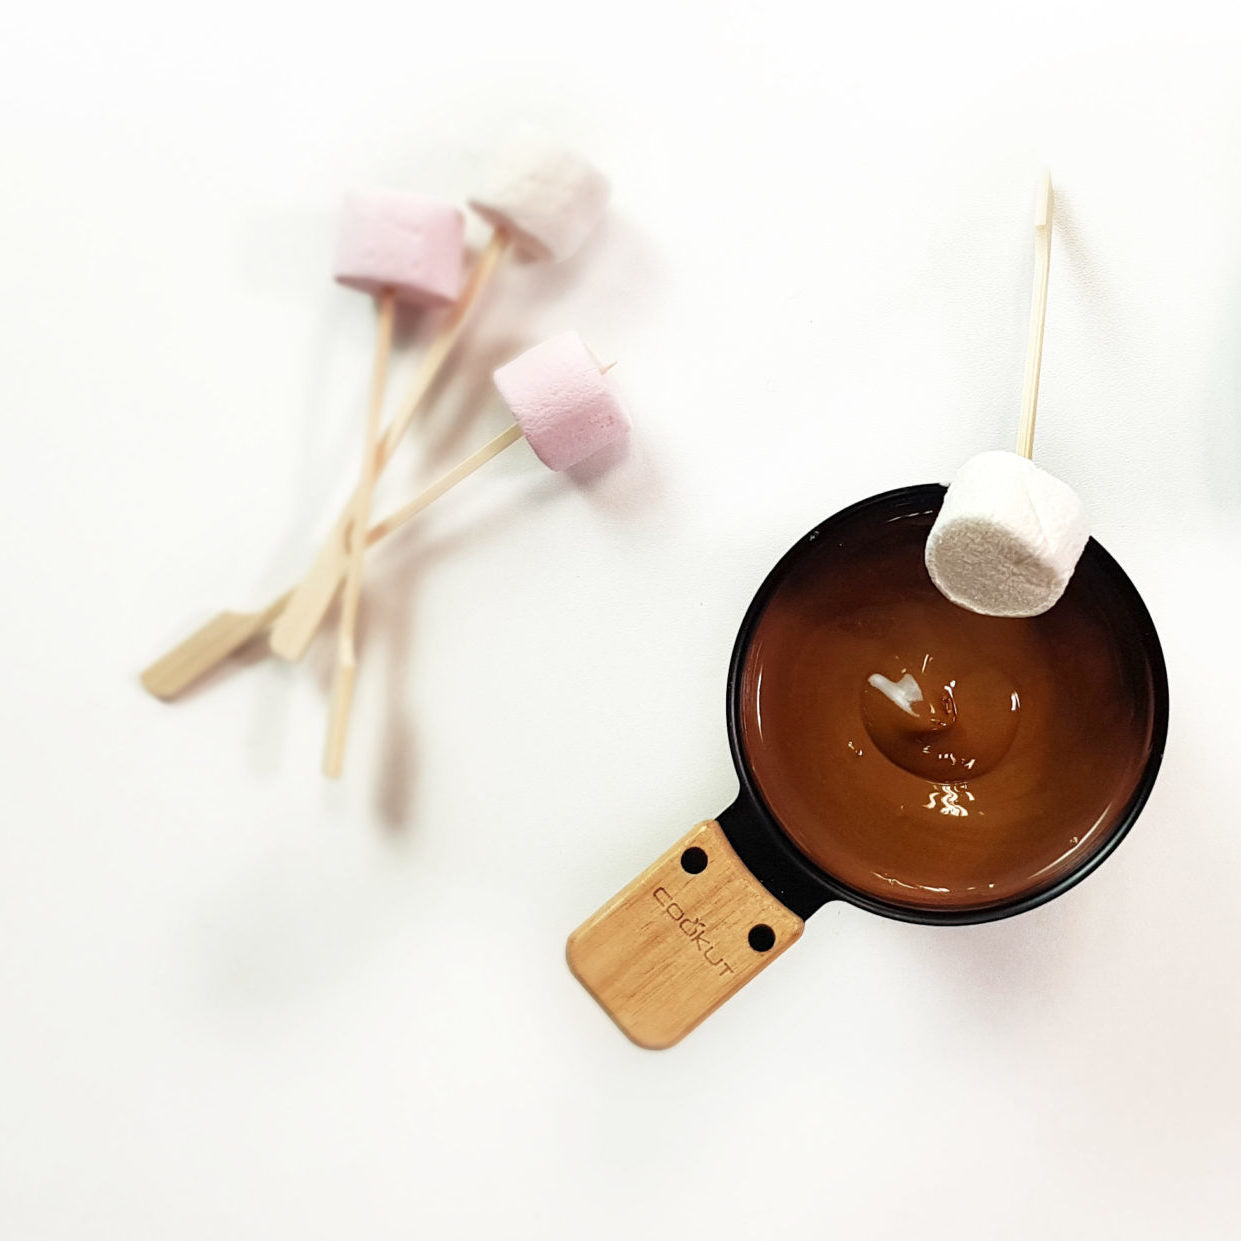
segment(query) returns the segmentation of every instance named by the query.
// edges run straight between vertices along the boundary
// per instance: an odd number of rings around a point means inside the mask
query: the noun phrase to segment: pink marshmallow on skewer
[[[530,446],[542,462],[555,472],[567,469],[628,434],[630,423],[612,382],[577,332],[565,332],[528,350],[494,372],[494,381]]]
[[[378,296],[389,289],[400,302],[426,306],[442,306],[456,300],[461,290],[464,261],[464,219],[461,211],[454,206],[417,194],[380,189],[352,192],[344,199],[333,273],[338,283]]]
[[[525,437],[540,460],[552,470],[563,471],[628,436],[631,422],[608,375],[601,370],[593,354],[576,333],[566,332],[530,349],[494,372],[495,383],[515,416],[515,422],[378,526],[371,536],[378,538],[408,521],[508,447]]]

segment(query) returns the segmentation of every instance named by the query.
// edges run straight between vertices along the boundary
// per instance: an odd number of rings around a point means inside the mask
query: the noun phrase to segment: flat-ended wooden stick
[[[173,699],[276,622],[295,591],[294,587],[262,609],[250,612],[222,611],[141,673],[142,686],[154,696],[163,700]],[[523,436],[515,423],[423,491],[415,498],[380,521],[367,532],[367,547],[372,546],[404,526],[467,477]],[[347,560],[343,551],[334,564],[337,584],[346,570]]]
[[[370,400],[360,474],[350,526],[347,567],[338,640],[338,648],[327,743],[323,764],[325,773],[333,778],[339,776],[342,766],[357,664],[356,633],[371,507],[378,468],[377,452],[382,424],[382,412],[395,314],[395,292],[386,289],[380,296]]]
[[[1050,174],[1044,171],[1037,195],[1035,214],[1035,270],[1020,422],[1017,445],[1017,454],[1032,459],[1043,346],[1049,279],[1054,198]]]
[[[197,630],[146,668],[140,675],[141,685],[154,696],[163,700],[171,700],[270,627],[280,614],[293,593],[291,588],[263,609],[249,612],[224,611],[217,614]]]
[[[403,405],[385,431],[378,448],[376,464],[377,474],[387,465],[458,342],[471,312],[492,280],[511,245],[510,233],[498,227],[479,257],[457,302],[429,347]],[[355,489],[314,561],[272,630],[270,645],[274,654],[291,662],[302,659],[334,598],[341,581],[339,566],[341,556],[346,553],[357,493]]]

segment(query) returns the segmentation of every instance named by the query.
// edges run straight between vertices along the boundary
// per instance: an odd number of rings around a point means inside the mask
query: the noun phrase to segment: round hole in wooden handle
[[[701,823],[571,934],[566,955],[572,972],[632,1041],[648,1049],[663,1049],[676,1043],[801,936],[804,922],[772,896],[741,862],[716,821]]]

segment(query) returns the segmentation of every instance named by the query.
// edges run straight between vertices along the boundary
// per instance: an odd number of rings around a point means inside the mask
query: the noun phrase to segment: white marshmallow
[[[608,180],[586,160],[533,127],[522,127],[501,151],[485,192],[471,199],[470,206],[492,225],[512,231],[521,247],[536,258],[561,261],[577,250],[602,217],[610,192]]]
[[[1091,533],[1082,501],[1069,486],[1018,454],[991,450],[966,461],[949,488],[926,543],[925,564],[934,583],[949,600],[972,611],[992,616],[1029,617],[1048,611],[1062,596]]]

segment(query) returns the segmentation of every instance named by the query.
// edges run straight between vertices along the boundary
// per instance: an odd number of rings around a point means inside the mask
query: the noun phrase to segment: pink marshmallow
[[[494,381],[534,452],[551,470],[565,470],[608,445],[625,437],[631,424],[607,375],[603,374],[595,357],[575,332],[565,332],[530,349],[494,372]]]
[[[441,305],[456,300],[461,288],[464,250],[464,220],[461,211],[450,205],[416,194],[384,190],[349,193],[344,202],[334,267],[335,279],[342,284],[374,295],[391,288],[401,301],[419,305]]]

